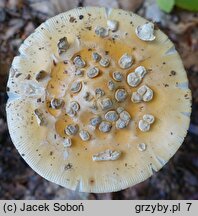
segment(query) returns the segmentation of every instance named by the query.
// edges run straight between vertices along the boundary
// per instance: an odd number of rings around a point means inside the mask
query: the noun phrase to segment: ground
[[[138,0],[134,1],[108,0],[81,0],[64,0],[50,1],[44,0],[40,1],[36,0],[0,0],[0,199],[198,199],[198,150],[197,146],[198,140],[198,42],[198,19],[197,14],[176,8],[170,14],[166,14],[160,11],[155,3],[155,0]],[[190,128],[182,146],[172,159],[157,173],[147,180],[135,186],[119,192],[102,194],[93,194],[73,192],[49,182],[38,175],[28,166],[20,156],[11,141],[7,127],[5,108],[5,104],[7,99],[6,90],[6,84],[8,76],[8,71],[14,56],[18,53],[18,48],[22,42],[37,26],[48,18],[56,14],[78,6],[84,6],[87,5],[96,5],[123,8],[137,13],[144,17],[153,21],[165,32],[174,43],[178,51],[182,58],[189,80],[189,85],[192,91],[193,100],[191,120]]]

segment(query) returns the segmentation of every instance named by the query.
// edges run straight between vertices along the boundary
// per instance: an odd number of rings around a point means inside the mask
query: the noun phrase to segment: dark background
[[[195,13],[189,12],[176,8],[169,14],[160,11],[154,0],[91,0],[59,0],[55,1],[45,0],[0,0],[0,199],[198,199],[198,99],[198,18]],[[133,11],[150,20],[157,22],[158,26],[167,34],[174,43],[178,51],[181,56],[188,75],[190,88],[192,89],[193,101],[190,130],[182,146],[172,159],[157,173],[147,180],[135,186],[116,193],[96,194],[80,193],[68,190],[59,186],[49,182],[38,175],[27,165],[17,152],[10,138],[6,121],[5,104],[7,99],[6,90],[6,85],[9,69],[14,56],[18,53],[18,48],[25,38],[32,33],[34,29],[48,18],[66,10],[79,6],[93,5],[122,8],[128,10]]]

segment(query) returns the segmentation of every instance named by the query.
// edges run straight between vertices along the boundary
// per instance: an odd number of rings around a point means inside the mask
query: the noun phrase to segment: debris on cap
[[[112,100],[109,98],[105,98],[100,100],[100,105],[102,109],[102,110],[106,110],[112,108],[113,104]]]
[[[154,123],[155,119],[153,115],[149,114],[146,114],[142,117],[144,118],[140,120],[138,124],[139,128],[142,132],[145,132],[150,130],[150,125]]]
[[[84,68],[86,64],[84,60],[79,56],[76,56],[74,59],[74,65],[78,68]]]
[[[99,62],[102,67],[108,67],[110,63],[110,62],[109,58],[105,57],[103,58],[101,58],[100,62]]]
[[[94,117],[90,119],[90,123],[92,126],[96,126],[100,124],[102,121],[102,120],[101,116],[98,116]]]
[[[92,156],[93,161],[103,161],[116,160],[120,157],[121,153],[122,152],[117,151],[109,150],[110,149],[103,151],[105,152],[100,152]]]
[[[109,80],[107,85],[108,85],[109,90],[112,91],[115,89],[115,83],[111,80]]]
[[[78,81],[79,82],[73,82],[70,89],[72,93],[76,93],[80,91],[82,87],[82,82]]]
[[[105,118],[106,120],[111,122],[115,122],[119,117],[116,111],[110,111],[105,114]]]
[[[87,76],[92,79],[93,78],[94,78],[99,75],[99,69],[97,67],[93,67],[89,69],[87,73]]]
[[[137,92],[133,92],[131,98],[132,102],[137,103],[143,102],[141,101],[147,102],[151,101],[153,98],[153,94],[154,94],[152,89],[145,85],[141,86],[141,87],[137,89]]]
[[[74,124],[69,124],[65,129],[65,133],[68,135],[75,135],[78,131],[79,129],[78,125]]]
[[[102,121],[99,126],[99,129],[100,131],[105,133],[110,132],[111,128],[112,128],[112,124],[110,122],[106,121]]]
[[[110,30],[114,32],[117,31],[118,27],[118,22],[115,20],[107,20],[107,25]]]
[[[98,52],[93,52],[92,55],[92,57],[95,62],[99,62],[101,58],[100,54],[96,53]]]
[[[113,79],[118,82],[124,81],[123,80],[123,74],[121,72],[115,71],[117,72],[113,72]]]
[[[151,41],[155,40],[156,37],[154,35],[154,24],[150,22],[148,22],[144,24],[137,27],[136,30],[136,34],[138,37],[139,38],[144,41]]]
[[[64,102],[62,99],[54,98],[53,98],[50,103],[51,103],[51,107],[54,109],[59,109],[63,106]]]
[[[84,141],[88,141],[90,139],[90,135],[88,131],[84,130],[80,130],[79,133],[80,138]]]
[[[66,138],[63,142],[64,147],[71,147],[72,145],[72,139],[70,138]]]
[[[108,29],[107,29],[103,27],[97,26],[95,30],[95,34],[98,36],[104,38],[102,37],[107,37],[109,33],[108,34]]]
[[[117,89],[117,91],[115,93],[115,98],[118,102],[122,102],[126,100],[127,96],[127,91],[123,88],[121,89]]]
[[[42,70],[40,71],[36,74],[36,75],[35,79],[39,82],[44,80],[48,75],[48,73],[46,71]]]
[[[119,66],[123,69],[127,69],[131,67],[133,63],[133,57],[127,53],[125,53],[125,54],[121,56],[121,59],[120,57],[118,64],[119,62]]]
[[[57,43],[58,49],[59,54],[61,54],[67,51],[69,47],[69,43],[68,42],[67,37],[62,37],[64,38],[60,38],[58,44]]]
[[[41,110],[37,108],[37,109],[34,110],[34,114],[36,115],[37,121],[40,126],[44,126],[47,125],[47,120],[44,115],[42,111]]]
[[[144,151],[146,150],[147,146],[145,143],[139,143],[141,144],[137,144],[139,145],[137,146],[139,151],[143,152]]]

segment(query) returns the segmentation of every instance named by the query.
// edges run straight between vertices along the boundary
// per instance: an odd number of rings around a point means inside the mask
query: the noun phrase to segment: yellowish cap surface
[[[116,9],[87,7],[85,8],[78,8],[55,16],[39,26],[24,42],[19,49],[20,55],[14,58],[10,72],[8,83],[7,121],[12,140],[17,149],[26,162],[40,175],[49,180],[70,189],[85,192],[109,192],[121,190],[134,185],[150,177],[154,171],[158,171],[175,153],[182,143],[189,126],[191,107],[191,93],[188,87],[188,80],[180,58],[173,45],[166,35],[147,21],[134,13]]]

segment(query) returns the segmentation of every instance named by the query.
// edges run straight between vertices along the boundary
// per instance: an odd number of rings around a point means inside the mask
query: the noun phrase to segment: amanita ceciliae
[[[121,190],[134,185],[150,177],[154,171],[158,171],[175,153],[182,143],[189,126],[191,107],[191,93],[188,87],[188,80],[180,58],[169,38],[148,21],[131,12],[115,9],[87,7],[74,9],[51,18],[37,28],[24,42],[19,49],[20,55],[14,58],[11,69],[7,86],[9,98],[7,105],[7,117],[10,134],[14,144],[25,161],[40,175],[49,180],[70,189],[86,192],[109,192]]]

